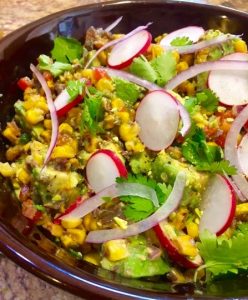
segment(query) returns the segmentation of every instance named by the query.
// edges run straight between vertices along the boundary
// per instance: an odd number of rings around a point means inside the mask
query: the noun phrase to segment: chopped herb
[[[79,80],[72,80],[67,82],[67,86],[66,89],[68,93],[70,96],[70,100],[71,100],[75,99],[78,95],[82,95],[85,85],[85,83]]]
[[[137,76],[142,78],[146,80],[151,82],[155,82],[157,78],[157,75],[155,71],[151,65],[148,61],[144,56],[140,56],[140,57],[134,59],[130,67],[130,72]]]
[[[116,96],[120,98],[129,105],[133,105],[138,99],[140,95],[140,88],[136,85],[130,82],[120,79],[116,79],[114,80],[116,91]]]
[[[80,42],[73,38],[68,38],[60,36],[59,36],[55,38],[54,43],[54,47],[51,52],[52,56],[53,59],[59,62],[66,63],[72,63],[76,59],[80,59],[83,53],[83,47]]]
[[[79,251],[75,251],[75,250],[70,248],[68,251],[70,255],[78,260],[82,260],[83,256],[81,252]]]
[[[45,212],[45,207],[42,205],[34,204],[36,205],[34,205],[37,210],[40,211]]]
[[[53,62],[53,60],[48,56],[43,54],[38,57],[38,66],[41,71],[49,71],[55,77],[59,76],[60,75],[66,71],[70,71],[72,69],[72,65],[67,63],[57,62]]]
[[[170,42],[171,46],[184,46],[191,45],[194,43],[188,38],[190,37],[184,36],[182,37],[177,37]]]
[[[23,133],[23,135],[22,133],[19,139],[19,140],[21,144],[25,144],[29,142],[31,139],[31,138],[30,134],[26,133]]]

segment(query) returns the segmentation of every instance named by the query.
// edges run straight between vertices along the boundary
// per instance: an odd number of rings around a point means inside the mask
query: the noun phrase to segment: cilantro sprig
[[[42,71],[49,71],[55,77],[59,76],[60,75],[66,71],[68,71],[72,70],[72,65],[68,63],[59,62],[53,62],[52,58],[51,58],[48,56],[43,54],[38,57],[38,68]]]
[[[125,204],[123,211],[124,215],[127,220],[136,222],[146,218],[156,211],[156,209],[153,203],[150,199],[147,199],[136,196],[121,196],[119,200]],[[150,187],[156,191],[160,206],[165,202],[172,190],[172,186],[161,183],[157,183],[153,180],[141,175],[134,176],[129,174],[127,178],[120,177],[116,179],[116,183],[138,183]]]
[[[196,127],[192,136],[187,138],[182,145],[182,153],[185,159],[195,166],[197,170],[223,174],[232,175],[236,174],[236,167],[231,166],[229,162],[223,159],[223,155],[222,150],[219,146],[207,143],[205,135],[202,129]]]
[[[170,42],[171,46],[176,46],[174,47],[180,46],[184,46],[191,45],[194,43],[188,38],[190,37],[184,36],[180,37],[177,37]]]
[[[120,98],[129,105],[132,106],[138,99],[141,93],[141,91],[139,87],[133,83],[117,78],[115,79],[114,80],[115,88],[116,92],[116,96]]]

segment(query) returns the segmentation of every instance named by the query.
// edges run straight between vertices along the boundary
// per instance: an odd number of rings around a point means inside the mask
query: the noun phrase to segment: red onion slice
[[[56,144],[58,135],[58,120],[55,106],[53,100],[51,92],[44,77],[43,76],[33,64],[31,64],[30,67],[31,71],[34,73],[41,85],[45,93],[47,101],[48,106],[50,113],[52,125],[52,133],[49,147],[48,149],[44,160],[42,169],[43,169],[49,160],[53,150]]]
[[[201,73],[216,70],[225,70],[229,71],[236,70],[248,70],[248,62],[244,61],[228,60],[229,61],[220,60],[219,61],[200,63],[202,64],[197,64],[182,72],[176,76],[166,84],[164,88],[168,90],[172,90],[174,89],[182,83],[187,80],[196,76]]]
[[[146,80],[138,77],[132,74],[122,71],[109,68],[99,67],[101,68],[96,68],[102,70],[103,70],[107,72],[109,76],[114,77],[119,77],[123,79],[134,83],[145,88],[150,91],[157,90],[163,90],[162,88],[157,85]],[[184,137],[189,131],[191,127],[191,120],[188,112],[178,99],[176,99],[174,95],[171,94],[178,106],[180,116],[182,120],[183,126],[180,131],[181,135]]]
[[[77,206],[67,214],[63,214],[61,217],[55,218],[60,220],[67,219],[78,219],[83,217],[105,203],[104,199],[105,197],[114,198],[121,196],[137,196],[143,198],[150,199],[153,203],[155,207],[158,207],[159,205],[158,199],[155,190],[147,186],[137,183],[121,183],[119,184],[114,184],[106,188],[92,197],[84,201],[79,205]]]
[[[168,198],[162,206],[153,214],[144,220],[133,224],[129,225],[127,229],[125,230],[117,228],[116,229],[104,230],[91,231],[86,238],[86,242],[91,243],[102,243],[111,240],[123,238],[136,235],[146,231],[152,228],[160,222],[168,217],[178,206],[180,202],[183,195],[184,189],[186,182],[186,176],[184,172],[179,172],[177,176],[171,193]]]
[[[205,49],[205,48],[220,44],[239,37],[238,35],[232,35],[228,34],[230,35],[221,35],[210,40],[202,41],[198,43],[190,45],[184,46],[164,46],[162,43],[161,45],[164,49],[172,51],[175,50],[180,54],[184,54],[193,53],[200,50]]]
[[[223,173],[225,178],[233,189],[237,196],[242,202],[246,201],[245,197],[243,195],[233,180],[224,172]]]
[[[236,167],[239,173],[236,175],[232,176],[233,179],[238,188],[245,198],[248,199],[248,183],[243,173],[242,168],[239,161],[237,146],[238,136],[242,128],[246,123],[248,119],[248,106],[246,106],[239,114],[235,119],[226,137],[224,150],[225,156],[226,159],[229,160],[230,164]]]
[[[109,32],[115,28],[122,20],[123,16],[122,16],[117,19],[107,27],[104,29],[104,31]]]
[[[85,66],[85,69],[87,69],[93,61],[99,54],[101,52],[106,49],[119,43],[122,42],[133,35],[143,30],[148,28],[152,23],[150,21],[148,24],[144,26],[140,26],[130,32],[124,36],[119,39],[116,39],[111,41],[107,43],[99,49],[96,52],[92,57],[87,63]]]

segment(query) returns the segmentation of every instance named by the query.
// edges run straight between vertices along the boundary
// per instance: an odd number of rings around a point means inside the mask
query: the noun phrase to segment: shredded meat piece
[[[85,45],[86,49],[90,51],[96,48],[98,49],[112,39],[112,34],[103,30],[102,28],[97,28],[97,29],[92,26],[86,31]]]

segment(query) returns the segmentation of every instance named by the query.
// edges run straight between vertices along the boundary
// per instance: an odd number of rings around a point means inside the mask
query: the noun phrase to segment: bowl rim
[[[66,264],[50,257],[48,261],[46,255],[41,251],[32,251],[32,245],[28,246],[22,243],[23,239],[21,235],[14,235],[6,224],[0,219],[0,250],[9,258],[27,271],[56,286],[79,296],[86,296],[99,295],[114,299],[138,299],[142,300],[157,299],[185,299],[185,296],[177,294],[168,294],[134,288],[111,282],[111,284],[99,278],[93,278],[94,275],[82,270],[80,272],[76,269]],[[179,0],[114,0],[110,1],[78,6],[59,11],[38,19],[23,26],[4,36],[0,41],[0,51],[4,50],[7,46],[12,44],[15,39],[31,30],[52,20],[57,17],[64,19],[78,14],[78,10],[84,13],[88,10],[109,8],[123,5],[142,4],[175,4],[181,6],[186,6],[211,9],[217,10],[222,13],[232,13],[238,17],[240,16],[248,18],[248,13],[231,8],[204,3],[195,3],[191,1]],[[203,299],[203,296],[194,295],[194,298],[198,298]],[[208,295],[207,299],[215,298]]]

